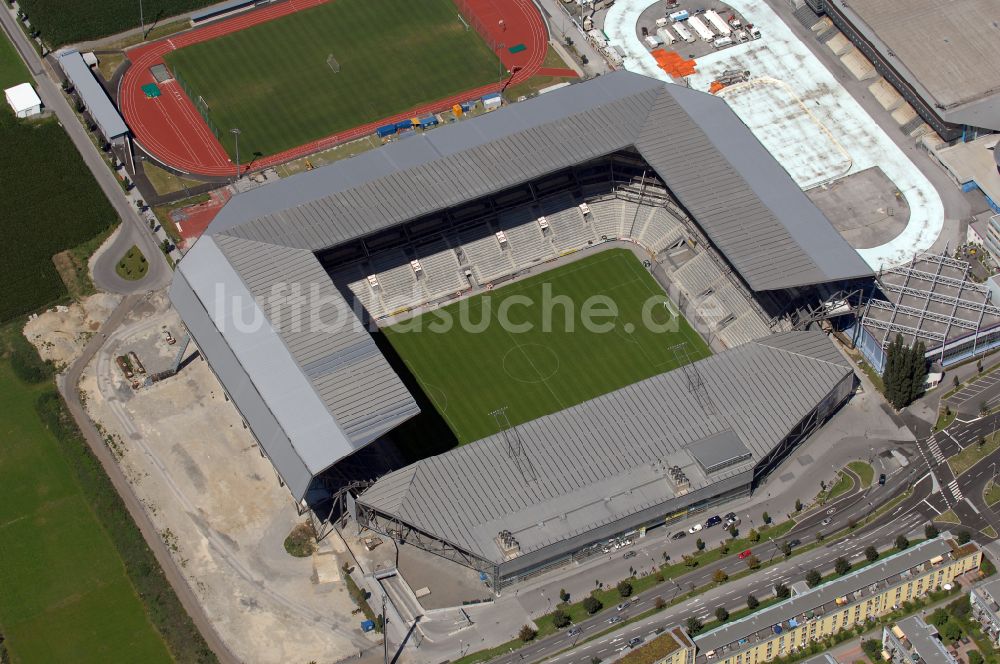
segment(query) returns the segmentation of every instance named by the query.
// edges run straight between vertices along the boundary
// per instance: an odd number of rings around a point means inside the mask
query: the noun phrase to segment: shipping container
[[[689,19],[690,13],[686,10],[683,10],[669,14],[669,19],[674,22],[678,22]]]
[[[396,133],[396,126],[394,123],[381,126],[376,129],[377,136],[382,137],[386,137],[392,135]]]

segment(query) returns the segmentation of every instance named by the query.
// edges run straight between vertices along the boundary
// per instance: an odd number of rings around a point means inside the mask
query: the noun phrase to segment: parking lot
[[[721,3],[678,3],[665,9],[670,3],[657,2],[642,12],[636,24],[636,34],[649,49],[660,48],[672,50],[689,59],[695,59],[733,45],[751,40],[750,32],[747,28],[747,20],[731,7]],[[699,23],[708,29],[711,39],[702,39],[692,25],[691,18],[683,18],[685,14],[689,17],[695,17],[694,23]],[[725,25],[717,27],[706,16],[706,12],[715,12]],[[716,46],[713,41],[727,37],[733,43],[720,47]],[[683,38],[690,34],[688,41]],[[672,16],[681,20],[675,21]]]

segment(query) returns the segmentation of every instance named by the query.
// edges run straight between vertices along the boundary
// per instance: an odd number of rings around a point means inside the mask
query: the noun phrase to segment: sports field
[[[165,60],[198,106],[202,97],[207,104],[207,113],[228,153],[236,155],[232,128],[239,128],[241,161],[246,164],[257,153],[266,156],[480,86],[501,80],[501,62],[475,30],[465,30],[452,0],[422,0],[417,3],[404,0],[337,0],[165,54]],[[330,55],[340,70],[335,74]]]
[[[489,411],[507,405],[510,422],[515,425],[568,407],[677,367],[673,345],[684,343],[691,361],[711,354],[706,344],[667,300],[667,296],[632,252],[615,248],[383,330],[387,338],[457,438],[463,444],[496,432],[496,424]],[[591,325],[581,323],[588,311],[607,315],[590,317]],[[447,331],[440,331],[448,319],[454,322]],[[462,317],[471,324],[459,324]]]

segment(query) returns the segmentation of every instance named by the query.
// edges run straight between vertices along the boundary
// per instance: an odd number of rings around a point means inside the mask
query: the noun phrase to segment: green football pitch
[[[500,80],[502,63],[474,30],[465,30],[453,0],[379,0],[336,0],[315,7],[166,54],[166,62],[185,84],[194,101],[203,96],[224,147],[233,157],[234,147],[229,128],[240,128],[240,155],[269,155]],[[340,71],[335,73],[331,55]]]
[[[687,358],[694,360],[709,356],[710,350],[635,256],[625,249],[605,251],[485,294],[462,301],[384,329],[385,336],[462,445],[496,432],[496,423],[490,412],[505,405],[510,422],[516,425],[568,407],[677,367],[679,357],[671,347],[684,343]],[[582,323],[587,311],[601,315],[590,315],[590,326]]]

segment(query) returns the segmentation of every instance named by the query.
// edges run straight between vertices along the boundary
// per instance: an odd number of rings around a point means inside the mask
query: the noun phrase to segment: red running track
[[[137,142],[159,161],[179,171],[206,176],[228,176],[234,173],[235,166],[192,102],[174,79],[160,85],[162,95],[148,100],[140,87],[155,81],[150,69],[155,65],[164,63],[164,53],[209,40],[324,3],[332,0],[288,0],[226,19],[169,38],[128,49],[127,54],[131,64],[122,79],[118,94],[119,107]],[[497,54],[509,71],[519,68],[514,75],[512,85],[521,82],[536,74],[541,68],[547,48],[548,34],[543,18],[531,0],[465,0],[465,4],[477,15],[491,42],[512,45],[523,43],[527,49],[512,55],[505,47]],[[447,109],[457,103],[499,90],[492,84],[465,92],[302,145],[255,161],[254,168],[261,169],[291,160],[372,133],[381,125]]]

